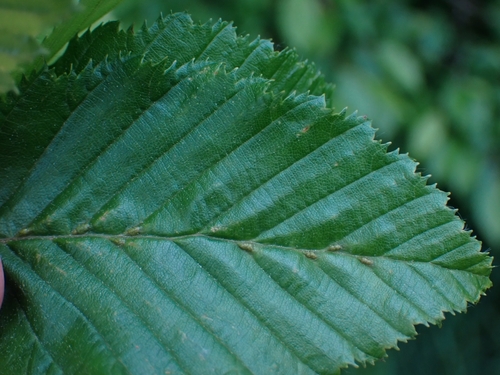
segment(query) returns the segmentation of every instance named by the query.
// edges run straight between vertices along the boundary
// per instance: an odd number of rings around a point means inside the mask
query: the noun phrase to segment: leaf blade
[[[490,259],[463,228],[463,224],[446,205],[447,195],[426,184],[426,179],[415,173],[416,162],[373,139],[375,132],[365,117],[338,115],[326,106],[326,99],[288,91],[320,82],[314,74],[301,84],[280,81],[310,71],[288,52],[276,54],[263,43],[237,39],[228,24],[195,27],[183,16],[171,16],[136,37],[106,26],[73,42],[56,71],[45,71],[26,82],[20,97],[10,96],[1,111],[1,142],[0,177],[7,182],[0,195],[0,250],[9,283],[15,286],[18,297],[8,294],[9,315],[0,318],[1,329],[29,337],[30,343],[18,348],[19,357],[38,347],[36,372],[48,367],[68,374],[82,370],[124,373],[204,372],[295,373],[338,373],[342,367],[373,361],[385,355],[386,350],[414,336],[414,324],[440,323],[446,311],[462,311],[489,287]],[[156,57],[156,62],[143,57],[160,49],[132,46],[143,37],[151,43],[154,28],[171,24],[188,34],[205,36],[205,47],[198,45],[193,61]],[[100,44],[91,38],[107,36],[127,39],[125,45],[118,41],[114,56],[90,64],[80,49]],[[260,78],[235,67],[253,60],[262,65]],[[53,314],[65,316],[60,327],[50,335]],[[216,55],[224,48],[237,48],[236,59]],[[63,67],[76,56],[82,61],[74,71]],[[266,56],[254,56],[257,46],[265,46]],[[9,344],[6,337],[0,336],[0,348]],[[96,360],[93,365],[81,361],[89,356]],[[204,59],[208,50],[216,62]],[[29,366],[29,357],[22,357],[23,366]],[[119,52],[123,46],[129,53],[122,57]],[[17,332],[13,322],[24,322]]]

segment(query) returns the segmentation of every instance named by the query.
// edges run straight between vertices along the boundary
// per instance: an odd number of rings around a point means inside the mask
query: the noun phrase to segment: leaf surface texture
[[[305,373],[336,374],[345,366],[375,361],[391,348],[415,335],[414,325],[441,322],[446,311],[463,311],[488,288],[491,258],[480,251],[480,243],[463,230],[463,222],[446,205],[448,195],[426,184],[426,179],[415,172],[416,162],[373,139],[375,131],[366,118],[331,110],[331,88],[311,64],[300,62],[293,51],[274,52],[269,41],[237,37],[230,23],[196,25],[184,14],[174,14],[138,31],[119,31],[116,23],[106,24],[73,40],[57,64],[22,82],[20,95],[8,94],[0,107],[0,250],[9,287],[0,317],[0,353],[0,367],[15,373],[163,374],[168,373]]]

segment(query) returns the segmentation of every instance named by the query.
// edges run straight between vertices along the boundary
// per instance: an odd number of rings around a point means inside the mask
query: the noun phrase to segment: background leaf
[[[88,27],[98,20],[119,4],[123,0],[79,0],[78,5],[79,12],[74,13],[72,17],[65,20],[55,27],[54,31],[43,40],[42,46],[49,51],[49,56],[46,60],[48,61],[57,54],[74,35]],[[38,58],[33,65],[33,69],[41,69],[44,60]]]
[[[276,54],[268,42],[236,38],[233,28],[224,23],[196,26],[184,15],[174,15],[137,34],[118,32],[114,23],[74,40],[54,70],[45,71],[23,83],[21,96],[9,95],[2,108],[0,176],[6,183],[0,192],[0,250],[6,272],[8,291],[0,322],[0,346],[2,368],[23,372],[160,373],[170,372],[333,373],[350,364],[370,362],[385,355],[385,350],[415,335],[414,325],[442,321],[444,311],[462,311],[489,287],[490,260],[446,203],[448,195],[426,184],[426,179],[414,173],[416,162],[374,140],[374,131],[366,117],[333,113],[325,104],[325,97],[311,96],[300,91],[329,89],[313,69],[299,62],[291,50]],[[111,39],[108,59],[99,46]],[[188,44],[189,54],[181,45],[191,38],[200,42]]]
[[[35,37],[59,21],[62,17],[66,16],[70,13],[73,3],[69,0],[64,1],[46,0],[41,1],[35,0],[29,0],[20,2],[12,0],[0,0],[0,94],[15,89],[15,83],[14,79],[11,75],[18,70],[20,65],[25,64],[31,61],[36,57],[40,55],[46,55],[47,51],[36,41]]]
[[[89,26],[107,13],[122,0],[81,0],[77,2],[69,0],[30,0],[21,2],[12,0],[0,0],[0,94],[16,88],[16,76],[25,69],[28,71],[40,69],[45,61],[49,61],[75,34]],[[40,36],[56,25],[58,25],[55,31],[39,43]]]

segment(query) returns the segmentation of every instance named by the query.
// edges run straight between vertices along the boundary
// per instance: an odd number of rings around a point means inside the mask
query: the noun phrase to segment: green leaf
[[[117,58],[126,51],[131,54],[143,56],[144,61],[158,63],[164,60],[182,65],[194,58],[201,61],[206,60],[215,63],[224,63],[227,71],[238,67],[240,76],[261,75],[271,80],[272,90],[289,92],[309,92],[314,95],[326,95],[327,104],[332,105],[333,85],[324,82],[324,78],[312,64],[299,61],[297,55],[294,51],[287,49],[280,53],[274,52],[272,43],[267,40],[257,39],[251,42],[248,37],[237,37],[233,26],[229,23],[220,21],[213,24],[195,24],[187,14],[180,13],[169,16],[165,19],[161,18],[149,29],[145,24],[136,35],[130,28],[127,32],[119,31],[119,22],[111,22],[91,32],[87,32],[80,38],[76,37],[70,42],[66,53],[53,65],[58,75],[71,71],[80,72],[91,59],[95,65],[104,60]]]
[[[49,51],[48,61],[58,53],[69,41],[74,35],[88,27],[105,15],[118,5],[123,0],[78,0],[78,6],[79,12],[74,13],[71,17],[59,24],[49,36],[43,40],[42,46]],[[40,69],[43,64],[43,60],[40,58],[33,63],[33,69]]]
[[[0,108],[0,251],[6,274],[6,299],[0,315],[0,367],[10,373],[126,373],[130,374],[177,373],[311,373],[332,374],[349,365],[369,363],[384,356],[386,350],[415,336],[415,324],[440,323],[446,311],[463,311],[490,286],[491,257],[480,251],[480,243],[463,230],[463,222],[446,206],[447,194],[426,185],[426,178],[415,173],[416,162],[373,139],[375,132],[366,118],[336,113],[325,104],[329,97],[306,94],[329,89],[310,65],[298,62],[293,51],[273,52],[270,42],[237,38],[230,24],[194,25],[186,15],[173,15],[137,32],[118,32],[114,22],[74,40],[56,66],[22,82],[20,95],[9,94]]]

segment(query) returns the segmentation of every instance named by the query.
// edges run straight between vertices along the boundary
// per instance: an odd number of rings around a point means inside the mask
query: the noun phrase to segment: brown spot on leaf
[[[332,252],[341,250],[342,248],[342,246],[337,244],[334,244],[329,246],[328,245],[327,250]]]
[[[304,253],[304,254],[307,258],[315,260],[319,257],[312,251],[307,251],[305,252]]]
[[[246,242],[240,242],[236,245],[241,249],[250,253],[253,252],[254,248],[253,249],[253,244]]]
[[[361,257],[360,259],[359,257],[360,262],[365,265],[369,266],[373,265],[373,261],[370,259],[365,257]]]

